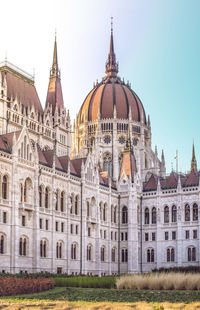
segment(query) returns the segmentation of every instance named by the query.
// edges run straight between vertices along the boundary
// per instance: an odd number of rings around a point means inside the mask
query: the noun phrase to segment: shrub
[[[31,293],[40,292],[51,289],[54,287],[55,283],[53,279],[49,278],[48,279],[39,277],[36,279],[37,278],[25,277],[20,277],[20,278],[8,276],[9,277],[0,277],[0,296],[9,296],[19,294],[26,294]]]
[[[85,276],[75,276],[71,277],[64,277],[66,278],[59,277],[54,278],[56,285],[56,286],[63,287],[74,287],[93,288],[113,288],[115,287],[116,279],[115,277],[103,277],[91,276],[93,277]]]
[[[134,289],[139,290],[143,289],[158,290],[200,290],[200,274],[178,273],[150,273],[148,274],[138,274],[123,276],[116,280],[116,285],[118,289]]]
[[[180,272],[185,273],[200,273],[200,266],[187,266],[183,267],[179,267],[163,268],[164,267],[157,269],[153,269],[152,272],[154,273],[175,272],[182,273]]]

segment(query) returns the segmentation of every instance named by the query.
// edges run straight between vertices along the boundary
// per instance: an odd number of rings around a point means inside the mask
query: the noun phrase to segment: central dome
[[[110,119],[114,118],[114,105],[116,108],[116,118],[121,119],[128,119],[130,110],[131,112],[131,116],[133,121],[138,122],[142,122],[146,124],[146,118],[144,109],[142,104],[139,98],[131,88],[123,82],[121,80],[119,77],[108,76],[103,79],[102,82],[96,85],[87,96],[80,110],[79,115],[79,120],[81,124],[85,120],[89,121],[94,121],[98,119],[98,114],[100,111],[100,119]]]
[[[110,119],[114,118],[114,107],[116,107],[116,118],[121,119],[129,119],[129,115],[131,110],[131,117],[133,121],[142,123],[146,124],[146,117],[144,109],[142,104],[139,98],[131,88],[129,84],[125,84],[117,75],[118,71],[118,66],[115,55],[114,50],[113,35],[113,31],[111,27],[110,49],[106,66],[106,77],[102,79],[101,83],[97,83],[87,96],[81,107],[79,112],[78,117],[79,124],[84,123],[86,121],[90,122],[95,121],[99,118],[99,112],[100,114],[100,119]]]

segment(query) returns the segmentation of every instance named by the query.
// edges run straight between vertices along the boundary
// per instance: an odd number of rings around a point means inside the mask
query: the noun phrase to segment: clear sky
[[[94,80],[103,78],[109,46],[110,26],[110,16],[114,16],[114,39],[116,56],[119,63],[119,75],[130,81],[133,89],[138,95],[143,103],[146,114],[150,114],[152,130],[152,143],[153,149],[157,144],[159,156],[164,148],[167,169],[170,173],[172,162],[175,169],[175,161],[174,157],[177,149],[179,154],[179,169],[183,172],[189,170],[191,158],[193,139],[195,143],[198,166],[200,157],[200,129],[199,114],[200,92],[200,0],[194,0],[83,0],[55,0],[36,0],[32,1],[18,0],[0,0],[0,60],[4,60],[7,52],[7,59],[19,67],[30,73],[35,69],[36,85],[41,102],[44,107],[48,84],[49,72],[52,61],[55,28],[57,31],[58,55],[65,105],[70,111],[71,118],[74,118],[87,94],[91,90]]]

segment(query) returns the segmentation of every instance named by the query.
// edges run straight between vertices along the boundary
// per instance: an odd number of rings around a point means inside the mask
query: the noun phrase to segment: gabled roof
[[[143,183],[143,190],[146,191],[150,191],[157,190],[158,177],[156,175],[152,174],[148,180],[148,181]]]
[[[136,161],[135,157],[132,151],[130,150],[126,151],[125,151],[122,156],[122,160],[120,172],[120,178],[125,174],[129,179],[130,177],[132,182],[133,182],[135,173],[137,172]]]
[[[9,133],[1,135],[0,136],[0,150],[4,151],[8,153],[11,153],[12,152],[13,142],[13,138],[15,133],[16,137],[17,140],[21,132],[21,130],[18,131]]]
[[[198,186],[199,184],[199,172],[195,171],[197,170],[192,170],[188,176],[187,174],[187,176],[184,183],[183,182],[183,187],[192,186]]]

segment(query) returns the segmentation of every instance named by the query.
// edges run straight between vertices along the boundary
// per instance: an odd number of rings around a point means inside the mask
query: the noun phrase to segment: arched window
[[[117,207],[114,207],[114,223],[117,223]]]
[[[46,187],[45,192],[45,208],[49,208],[49,189],[50,188]]]
[[[147,249],[147,262],[154,262],[154,249]]]
[[[172,207],[172,221],[173,223],[177,222],[177,208],[174,204]]]
[[[112,160],[111,155],[110,153],[106,153],[103,158],[103,169],[104,171],[108,171],[109,175],[112,176]]]
[[[197,221],[198,219],[198,206],[195,202],[193,205],[193,221]]]
[[[113,222],[114,208],[112,204],[111,209],[111,222]]]
[[[62,242],[57,242],[56,245],[56,258],[62,258]]]
[[[1,235],[0,238],[0,254],[4,254],[5,253],[5,249],[4,248],[5,244],[3,243],[5,243],[5,239],[3,235]]]
[[[7,199],[8,197],[8,177],[4,175],[3,177],[2,184],[2,197],[3,199]]]
[[[126,206],[125,205],[122,209],[122,224],[127,224],[128,222],[128,210]]]
[[[25,237],[21,237],[19,241],[19,255],[22,256],[26,256],[27,252],[27,241]]]
[[[167,206],[165,206],[164,211],[164,223],[169,223],[169,207]]]
[[[39,187],[39,206],[42,207],[43,206],[42,201],[42,197],[43,189],[41,185]]]
[[[70,197],[70,214],[74,213],[73,212],[73,196],[74,198],[73,193]]]
[[[43,258],[47,257],[47,244],[46,240],[41,240],[40,243],[40,257],[45,257]]]
[[[167,248],[167,262],[174,262],[175,260],[175,253],[174,248]]]
[[[88,200],[87,202],[87,217],[91,216],[90,215],[90,205]]]
[[[57,188],[55,195],[56,199],[55,210],[58,210],[59,198],[59,191]]]
[[[105,260],[105,248],[103,245],[101,248],[101,261],[104,262]]]
[[[92,250],[91,245],[88,245],[87,248],[87,260],[90,261],[91,261],[91,252]]]
[[[187,252],[188,256],[188,260],[189,262],[192,261],[196,261],[196,248],[194,247],[189,247],[187,250],[188,254]]]
[[[190,221],[190,207],[187,203],[185,206],[185,221]]]
[[[145,224],[149,224],[149,210],[147,207],[145,210]]]
[[[75,215],[78,215],[78,195],[76,195],[75,200]]]
[[[61,194],[61,205],[60,206],[61,212],[64,212],[64,191],[62,191]]]
[[[23,200],[23,186],[24,185],[20,184],[20,202],[24,201]]]
[[[77,246],[74,242],[71,246],[71,259],[74,259],[74,261],[77,257]]]
[[[156,224],[156,209],[154,206],[152,209],[152,224]]]
[[[116,249],[114,248],[112,248],[111,256],[112,258],[112,262],[115,262],[115,255]]]
[[[106,204],[105,202],[103,209],[103,221],[106,221]]]
[[[25,180],[24,191],[24,202],[27,202],[27,179]]]

